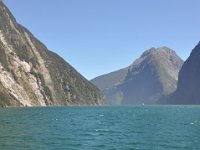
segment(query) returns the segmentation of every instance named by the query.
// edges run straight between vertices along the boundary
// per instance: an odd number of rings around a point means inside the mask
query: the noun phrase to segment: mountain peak
[[[173,55],[177,53],[173,50],[165,46],[161,46],[163,47],[159,47],[157,48],[153,47],[145,51],[141,56],[142,57],[150,56],[151,54],[151,56],[154,55],[162,55],[160,54],[165,55],[170,55],[168,54]]]
[[[134,104],[151,103],[155,103],[161,97],[169,94],[175,91],[177,85],[178,73],[183,63],[180,57],[174,51],[167,47],[162,47],[156,48],[152,47],[143,53],[140,58],[136,59],[126,70],[120,70],[97,78],[91,81],[100,88],[103,92],[108,103],[115,104]],[[113,83],[108,88],[104,88],[107,83]],[[116,82],[112,79],[118,77]]]
[[[145,51],[139,58],[134,61],[130,67],[130,71],[133,67],[134,68],[143,64],[143,66],[150,64],[158,66],[170,66],[168,67],[173,68],[174,66],[178,69],[183,64],[183,60],[177,55],[175,51],[165,46],[157,48],[155,48],[153,47]],[[170,64],[172,65],[169,65]]]

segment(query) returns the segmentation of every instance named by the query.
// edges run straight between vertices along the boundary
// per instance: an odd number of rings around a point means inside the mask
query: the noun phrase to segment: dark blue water
[[[143,150],[200,150],[200,106],[139,106],[127,107],[123,107],[61,107],[39,108],[12,108],[0,109],[0,150],[67,150],[65,149],[74,150]]]

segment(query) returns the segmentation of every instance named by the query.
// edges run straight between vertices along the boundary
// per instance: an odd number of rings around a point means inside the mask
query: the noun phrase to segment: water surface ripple
[[[67,150],[65,149],[74,150],[144,150],[200,150],[200,106],[124,106],[118,107],[63,107],[29,108],[5,108],[0,109],[0,150]]]

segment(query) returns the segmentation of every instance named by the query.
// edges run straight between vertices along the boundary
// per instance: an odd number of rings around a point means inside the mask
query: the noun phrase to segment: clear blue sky
[[[4,0],[4,2],[9,8],[16,18],[18,22],[26,27],[51,50],[57,53],[61,56],[74,67],[84,76],[89,79],[127,66],[133,62],[136,58],[140,56],[143,51],[152,47],[166,46],[174,49],[184,60],[188,57],[192,49],[200,40],[200,0]]]

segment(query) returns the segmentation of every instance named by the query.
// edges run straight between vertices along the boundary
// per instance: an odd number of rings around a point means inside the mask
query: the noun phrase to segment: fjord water
[[[177,149],[184,150],[193,149],[195,150],[200,149],[200,106],[131,106],[133,107],[124,106],[120,107],[57,107],[35,108],[8,108],[0,109],[0,149],[5,150],[56,150],[54,149],[63,150],[69,149],[74,150],[78,149],[83,150],[113,150],[117,149],[122,150],[170,150]]]

